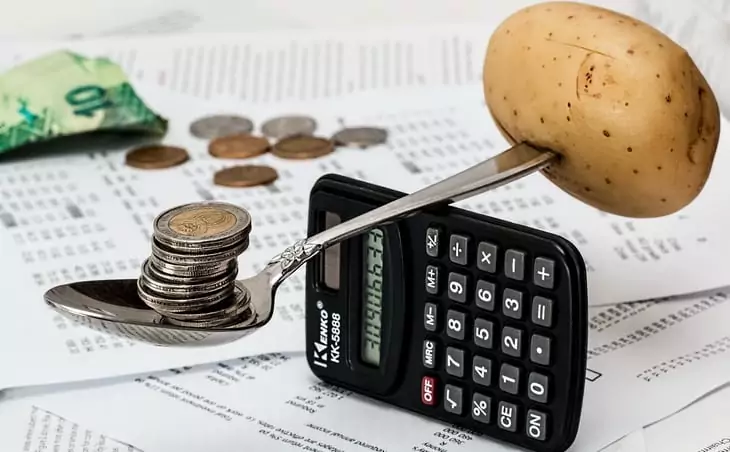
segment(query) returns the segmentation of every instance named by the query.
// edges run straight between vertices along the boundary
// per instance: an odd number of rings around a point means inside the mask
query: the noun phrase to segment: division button
[[[541,257],[535,259],[533,274],[533,281],[535,285],[548,289],[553,289],[555,279],[554,275],[555,269],[555,263],[553,260]]]
[[[450,240],[449,257],[451,262],[462,265],[466,265],[468,261],[469,238],[465,236],[455,234],[450,236]]]
[[[430,227],[427,229],[426,240],[426,252],[428,256],[433,257],[438,257],[440,253],[440,229],[435,227]]]
[[[462,413],[463,405],[463,392],[462,388],[453,385],[447,384],[444,389],[444,408],[447,412],[459,415]]]
[[[505,252],[504,272],[507,277],[516,280],[524,280],[525,260],[525,253],[517,250],[510,249]]]
[[[477,255],[477,268],[488,273],[495,273],[496,271],[498,249],[496,245],[486,242],[481,242],[478,244]]]

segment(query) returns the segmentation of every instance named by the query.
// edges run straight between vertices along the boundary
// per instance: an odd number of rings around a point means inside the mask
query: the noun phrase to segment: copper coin
[[[278,174],[276,170],[268,166],[260,165],[240,165],[236,166],[230,167],[217,171],[214,175],[214,184],[221,186],[232,187],[250,187],[272,183],[278,178]]]
[[[127,153],[125,163],[129,166],[141,169],[164,169],[184,163],[189,159],[189,154],[185,149],[178,147],[162,145],[146,145],[134,149]]]
[[[311,159],[323,156],[333,152],[334,148],[334,143],[330,140],[324,138],[306,135],[297,135],[283,138],[276,143],[272,149],[272,153],[281,158],[290,159]]]
[[[211,156],[220,158],[241,159],[254,157],[266,153],[269,149],[269,142],[266,138],[245,134],[235,134],[214,139],[209,143],[208,150]]]

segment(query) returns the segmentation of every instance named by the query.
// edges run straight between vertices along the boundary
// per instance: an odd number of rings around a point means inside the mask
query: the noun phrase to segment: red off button
[[[427,376],[422,377],[421,394],[421,400],[424,405],[432,406],[436,404],[436,392],[435,390],[436,382],[435,378]]]

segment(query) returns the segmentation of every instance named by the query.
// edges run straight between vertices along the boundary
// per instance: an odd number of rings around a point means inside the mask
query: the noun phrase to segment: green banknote
[[[13,68],[0,76],[0,154],[27,144],[98,131],[133,132],[162,137],[167,131],[167,120],[151,110],[135,92],[121,68],[106,58],[89,58],[67,51],[57,51]]]

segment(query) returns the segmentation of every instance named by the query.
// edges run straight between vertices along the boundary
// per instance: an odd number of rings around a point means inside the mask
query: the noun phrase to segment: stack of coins
[[[196,327],[221,327],[240,326],[253,321],[253,313],[250,302],[250,295],[245,287],[236,282],[238,271],[238,256],[248,248],[251,228],[251,218],[246,210],[231,204],[216,202],[201,202],[179,206],[163,212],[155,219],[151,254],[142,265],[142,271],[137,283],[139,296],[149,307],[161,314],[168,323],[179,326]]]

